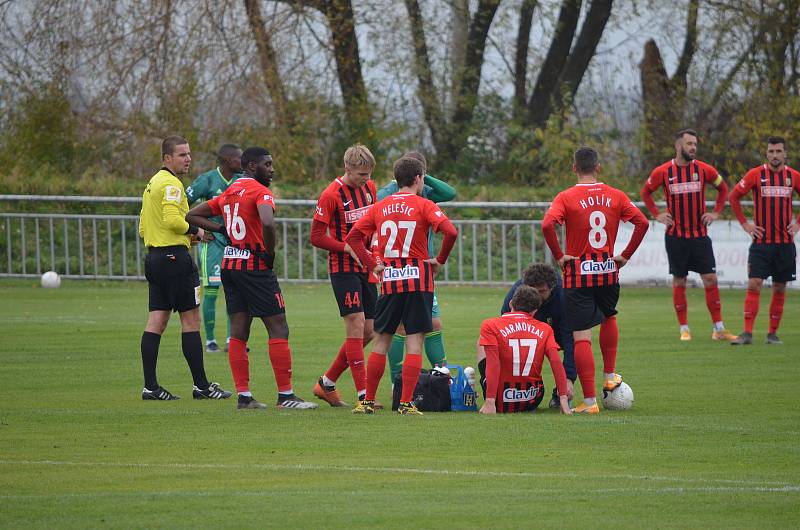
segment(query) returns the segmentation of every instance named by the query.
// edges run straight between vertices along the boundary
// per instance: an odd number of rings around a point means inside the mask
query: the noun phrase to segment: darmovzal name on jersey
[[[543,331],[535,325],[531,323],[522,321],[523,322],[516,322],[508,324],[499,329],[501,335],[505,338],[514,333],[520,332],[524,332],[533,334],[540,338],[544,337]]]

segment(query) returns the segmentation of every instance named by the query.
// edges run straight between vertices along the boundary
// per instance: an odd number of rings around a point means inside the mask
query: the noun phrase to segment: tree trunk
[[[523,109],[527,100],[526,91],[527,71],[528,51],[533,14],[537,5],[537,0],[523,0],[520,12],[520,20],[516,42],[515,64],[514,71],[514,88],[515,86],[514,98],[515,104],[518,109]]]
[[[284,126],[289,123],[290,117],[287,111],[287,101],[284,86],[278,69],[276,55],[265,27],[260,7],[259,0],[244,0],[248,22],[256,43],[257,53],[261,67],[263,79],[272,100],[275,110],[277,121]]]
[[[422,106],[426,122],[430,130],[434,145],[438,146],[443,143],[442,130],[444,126],[442,109],[435,89],[426,41],[422,15],[417,0],[404,0],[408,12],[411,35],[413,43],[416,76],[418,81],[418,96]]]
[[[354,15],[351,0],[325,0],[324,5],[324,13],[327,19],[332,39],[334,57],[336,62],[338,79],[349,123],[360,126],[370,122],[367,95],[362,73],[357,37],[356,36]]]
[[[463,77],[463,72],[466,56],[467,45],[469,34],[470,23],[469,0],[452,0],[451,13],[451,27],[452,37],[449,51],[450,57],[451,76],[450,99],[451,107],[448,109],[452,112],[452,104],[456,101],[460,84]]]
[[[554,92],[558,84],[559,77],[567,61],[580,14],[581,0],[563,0],[556,26],[556,30],[544,62],[540,71],[532,94],[528,101],[526,121],[527,125],[534,127],[542,127],[547,119]]]
[[[669,79],[658,47],[654,40],[650,39],[644,46],[644,57],[639,65],[642,89],[642,98],[644,114],[644,150],[643,155],[645,167],[651,168],[661,163],[663,157],[662,147],[669,137],[673,128],[671,114],[671,92]]]

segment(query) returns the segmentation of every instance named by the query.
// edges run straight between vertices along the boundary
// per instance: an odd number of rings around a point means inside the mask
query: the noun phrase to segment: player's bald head
[[[241,148],[234,144],[224,144],[217,150],[217,160],[221,163],[227,159],[233,157],[240,156]]]

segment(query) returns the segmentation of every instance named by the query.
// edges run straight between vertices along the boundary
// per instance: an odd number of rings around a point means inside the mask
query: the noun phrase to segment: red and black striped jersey
[[[371,179],[359,187],[351,187],[346,184],[341,177],[337,177],[322,193],[318,200],[314,220],[321,221],[327,225],[329,234],[338,241],[343,242],[353,225],[365,214],[375,201],[377,196],[376,186]],[[367,272],[364,266],[359,265],[347,252],[329,252],[328,267],[328,273],[353,272],[362,273]]]
[[[611,259],[614,255],[614,248],[620,222],[635,220],[637,224],[647,225],[647,220],[641,212],[622,191],[602,183],[589,183],[576,185],[558,194],[545,215],[543,226],[554,223],[566,226],[566,247],[564,254],[578,257],[578,259],[565,262],[563,270],[564,288],[603,286],[618,283],[618,270],[615,262]]]
[[[654,169],[646,182],[645,187],[652,192],[662,186],[664,193],[668,210],[675,222],[665,230],[667,235],[685,238],[692,238],[707,236],[707,228],[701,217],[706,213],[705,194],[705,187],[708,182],[718,188],[723,181],[716,169],[710,165],[701,161],[695,160],[684,166],[677,165],[674,159],[661,165]]]
[[[221,269],[256,271],[270,269],[258,254],[266,251],[263,236],[263,226],[258,211],[258,206],[266,204],[275,209],[275,202],[270,190],[251,177],[240,177],[221,195],[207,202],[214,214],[222,216],[231,243],[225,247],[221,265]]]
[[[752,189],[754,206],[753,218],[755,225],[762,227],[765,231],[762,237],[754,237],[753,243],[793,243],[793,238],[789,233],[787,227],[794,219],[792,209],[792,196],[796,191],[800,196],[800,172],[787,166],[781,171],[773,171],[765,164],[749,171],[735,187],[734,192],[739,196],[743,195]]]
[[[407,193],[396,193],[385,198],[370,209],[356,224],[354,228],[368,237],[375,233],[377,237],[377,253],[385,267],[382,274],[381,283],[382,295],[415,291],[432,292],[434,288],[434,276],[431,265],[424,260],[429,259],[428,250],[428,242],[429,228],[438,231],[440,225],[448,219],[435,203],[420,196]]]
[[[558,345],[555,340],[552,328],[548,324],[536,321],[530,313],[512,311],[483,321],[480,331],[479,344],[485,348],[487,353],[487,388],[496,388],[495,397],[497,410],[505,412],[514,412],[525,409],[526,402],[535,400],[537,396],[532,394],[541,390],[535,384],[543,379],[541,373],[545,354],[549,358],[551,365],[561,366],[561,389],[566,389],[566,377],[558,353]],[[499,373],[495,373],[489,358],[495,351],[499,358]],[[556,367],[553,372],[557,382],[559,378]],[[493,384],[489,385],[490,377]]]

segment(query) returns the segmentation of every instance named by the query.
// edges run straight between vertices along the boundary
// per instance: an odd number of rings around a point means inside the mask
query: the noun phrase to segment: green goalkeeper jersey
[[[206,201],[221,195],[242,174],[234,174],[230,180],[226,180],[217,167],[198,176],[186,190],[187,199],[190,204],[204,200]],[[218,243],[225,244],[221,235],[215,233],[214,235]],[[220,224],[224,224],[221,216],[211,218],[211,220]]]

